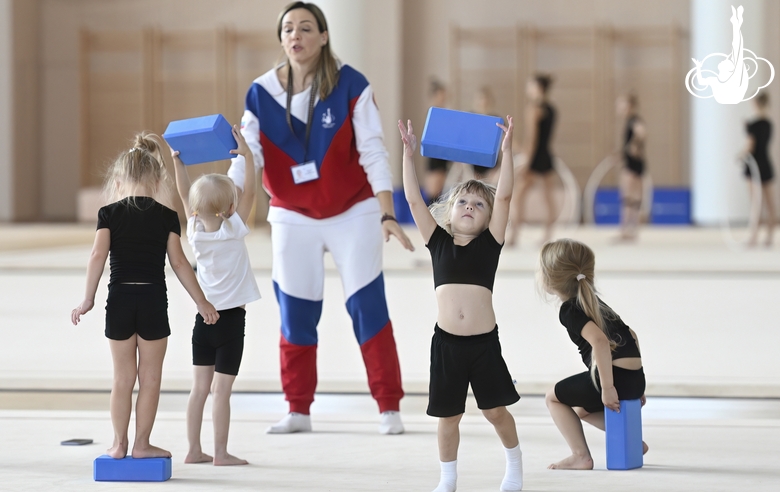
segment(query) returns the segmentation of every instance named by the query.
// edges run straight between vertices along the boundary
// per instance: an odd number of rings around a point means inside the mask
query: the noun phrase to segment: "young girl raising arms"
[[[188,218],[187,237],[197,260],[197,278],[207,297],[218,310],[220,317],[216,324],[208,326],[200,315],[196,315],[192,339],[194,378],[187,411],[187,424],[189,448],[185,463],[211,462],[215,465],[244,465],[248,462],[227,453],[227,444],[230,420],[230,397],[243,355],[246,311],[245,304],[260,299],[260,293],[252,271],[244,239],[249,233],[246,223],[255,200],[256,188],[256,176],[252,154],[238,128],[234,126],[232,132],[239,148],[230,152],[245,157],[245,173],[244,192],[239,201],[235,184],[228,176],[220,174],[207,174],[200,177],[191,186],[187,172],[176,151],[172,150],[178,191]],[[203,453],[200,438],[205,400],[213,389],[214,457]]]
[[[572,455],[548,467],[551,469],[593,469],[593,462],[584,436],[581,419],[604,431],[604,406],[619,412],[621,400],[641,399],[644,405],[645,378],[636,334],[598,297],[594,284],[595,257],[592,250],[584,244],[570,239],[561,239],[545,244],[540,255],[540,282],[545,291],[560,298],[562,302],[559,317],[573,342],[577,345],[583,361],[591,370],[561,380],[546,396],[546,403],[553,419],[571,449]],[[645,453],[648,447],[643,443]]]
[[[193,300],[206,323],[214,324],[220,316],[202,293],[190,264],[183,252],[180,240],[180,225],[177,213],[154,199],[166,195],[167,174],[161,158],[159,146],[153,134],[143,133],[136,136],[133,148],[121,154],[109,170],[105,186],[108,197],[118,200],[100,209],[95,240],[87,268],[87,283],[84,301],[70,313],[75,326],[82,315],[93,309],[96,291],[107,258],[110,254],[110,275],[105,332],[112,354],[114,373],[110,402],[110,412],[115,435],[113,445],[106,453],[115,459],[123,459],[128,453],[128,430],[132,406],[132,393],[137,378],[140,386],[136,404],[136,431],[132,454],[133,458],[170,457],[170,452],[152,445],[149,441],[159,401],[162,366],[170,330],[167,311],[167,292],[164,269],[166,252],[172,269]]]
[[[505,235],[513,184],[512,147],[513,119],[507,116],[508,126],[499,125],[505,133],[502,146],[503,158],[496,190],[477,180],[470,180],[454,187],[445,201],[432,205],[433,215],[423,200],[415,173],[413,157],[417,142],[410,120],[406,127],[399,121],[399,129],[404,146],[403,175],[405,195],[417,226],[432,256],[438,314],[432,342],[428,415],[439,417],[438,440],[441,471],[440,482],[434,492],[455,492],[457,485],[457,455],[459,443],[459,423],[464,413],[468,388],[470,383],[478,406],[499,435],[506,452],[506,470],[501,486],[501,491],[517,491],[522,489],[522,459],[514,419],[505,407],[520,400],[502,356],[492,298],[493,283]]]

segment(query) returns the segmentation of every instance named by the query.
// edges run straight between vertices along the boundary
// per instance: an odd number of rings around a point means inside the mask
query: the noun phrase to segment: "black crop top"
[[[430,251],[432,260],[434,281],[435,287],[446,284],[470,284],[482,286],[492,291],[502,245],[498,243],[488,229],[483,232],[464,246],[455,245],[453,237],[444,229],[437,225],[426,246]]]
[[[564,302],[561,306],[559,316],[560,322],[565,326],[572,341],[577,345],[583,361],[586,366],[590,367],[592,347],[589,343],[581,334],[583,328],[591,320],[578,304],[575,297]],[[611,352],[612,360],[631,357],[641,357],[638,347],[626,324],[618,317],[614,319],[604,319],[610,339],[619,345]],[[599,299],[600,304],[608,308],[608,306]]]
[[[181,228],[177,213],[148,197],[130,197],[103,207],[99,210],[97,229],[108,228],[111,234],[110,255],[110,286],[116,283],[149,283],[165,285],[165,275],[164,270],[168,239],[171,232],[181,236]]]

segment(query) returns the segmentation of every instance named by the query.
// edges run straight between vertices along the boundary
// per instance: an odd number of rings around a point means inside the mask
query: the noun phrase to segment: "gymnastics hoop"
[[[606,175],[618,164],[619,160],[616,155],[610,154],[601,161],[592,172],[588,180],[584,189],[584,203],[583,208],[584,220],[586,224],[595,224],[595,215],[594,211],[595,203],[595,196],[599,186]],[[642,175],[642,197],[640,203],[640,217],[648,217],[652,207],[653,199],[652,195],[653,187],[653,182],[648,172]]]
[[[564,201],[558,216],[553,222],[556,226],[561,224],[576,227],[579,223],[581,215],[580,202],[581,204],[581,191],[572,172],[562,159],[555,157],[553,161],[553,169],[558,175],[563,185],[564,191]],[[528,165],[528,161],[524,153],[518,153],[513,156],[513,165],[516,171],[519,171]]]
[[[558,174],[564,186],[564,203],[558,217],[555,222],[556,225],[561,224],[568,225],[575,228],[579,223],[581,218],[581,191],[573,174],[570,169],[561,158],[555,156],[553,163],[553,168]]]

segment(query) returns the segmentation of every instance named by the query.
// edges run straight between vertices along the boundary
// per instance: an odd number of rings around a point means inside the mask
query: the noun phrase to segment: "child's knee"
[[[132,370],[122,371],[115,371],[113,377],[113,383],[114,387],[119,388],[125,388],[130,387],[131,391],[134,386],[138,375],[137,370],[133,369]]]
[[[485,409],[481,411],[485,417],[490,423],[495,425],[500,422],[508,416],[511,418],[511,415],[506,408],[502,406],[490,409]]]
[[[548,391],[545,396],[545,402],[549,407],[549,404],[559,402],[556,395],[554,387],[549,390]]]
[[[462,418],[463,414],[458,415],[449,417],[439,417],[439,426],[442,427],[453,427],[453,426],[457,427]]]

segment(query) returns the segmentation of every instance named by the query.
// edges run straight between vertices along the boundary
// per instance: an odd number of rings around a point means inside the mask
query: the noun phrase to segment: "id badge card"
[[[293,178],[295,184],[300,184],[319,179],[319,174],[314,160],[300,164],[291,167]]]

